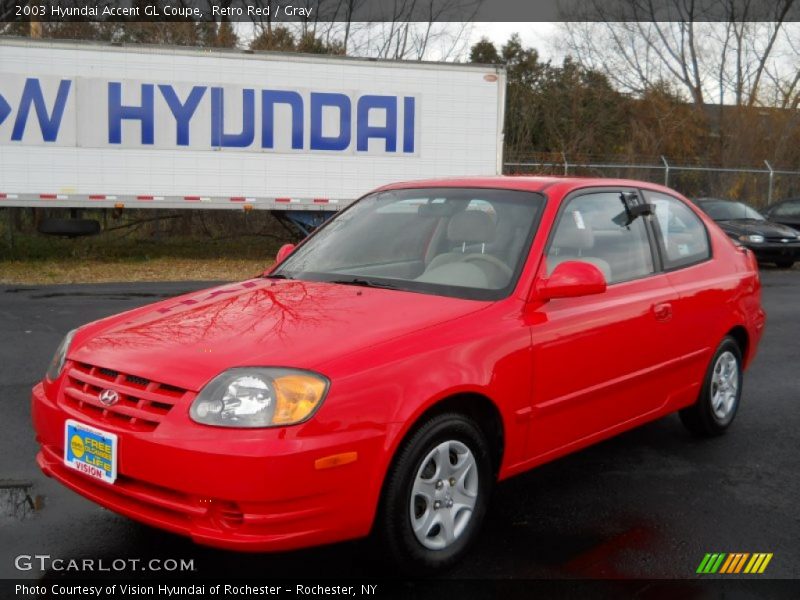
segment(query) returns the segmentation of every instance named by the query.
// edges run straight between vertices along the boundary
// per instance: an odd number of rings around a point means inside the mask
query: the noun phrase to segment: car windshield
[[[511,190],[471,188],[427,188],[397,190],[375,193],[365,197],[327,223],[292,254],[270,276],[372,287],[380,287],[482,300],[499,299],[509,294],[519,275],[544,204],[542,194]]]
[[[702,200],[698,202],[702,210],[708,214],[712,219],[716,221],[749,219],[761,221],[766,220],[759,212],[747,205],[741,202],[722,200]]]
[[[778,204],[772,209],[771,214],[777,216],[800,216],[800,199],[793,199],[784,201]]]

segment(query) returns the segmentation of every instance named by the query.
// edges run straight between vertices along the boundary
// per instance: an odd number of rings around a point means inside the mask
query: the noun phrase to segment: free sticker
[[[109,483],[113,483],[117,475],[117,438],[116,434],[103,431],[73,420],[68,420],[65,424],[65,445],[64,462],[67,466],[96,479]]]

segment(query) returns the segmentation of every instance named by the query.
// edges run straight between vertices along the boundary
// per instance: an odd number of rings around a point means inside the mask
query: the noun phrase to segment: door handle
[[[669,303],[659,303],[653,305],[652,310],[656,320],[661,321],[669,321],[672,317],[672,305]]]

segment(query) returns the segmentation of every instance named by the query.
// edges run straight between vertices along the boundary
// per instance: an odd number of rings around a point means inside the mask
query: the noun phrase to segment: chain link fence
[[[504,163],[504,173],[514,175],[555,175],[637,179],[666,185],[691,198],[716,197],[746,201],[757,208],[761,208],[785,198],[800,196],[800,171],[775,168],[765,159],[762,165],[736,168],[706,166],[699,164],[682,164],[670,161],[667,157],[661,156],[656,160],[628,162],[624,161],[599,161],[584,157],[572,158],[565,154],[555,155],[535,155],[529,159]]]

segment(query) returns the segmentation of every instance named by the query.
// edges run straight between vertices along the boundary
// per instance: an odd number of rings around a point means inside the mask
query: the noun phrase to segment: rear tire
[[[795,261],[792,259],[782,259],[780,260],[776,260],[775,263],[778,268],[787,268],[787,269],[792,267]]]
[[[728,336],[720,344],[709,365],[699,397],[695,404],[680,411],[680,418],[685,427],[694,434],[705,437],[718,436],[725,432],[734,420],[740,402],[743,380],[741,351],[738,344],[732,337]]]
[[[409,575],[424,575],[450,567],[464,555],[475,538],[485,515],[494,480],[491,449],[480,427],[467,417],[457,413],[446,413],[429,418],[402,445],[388,474],[376,523],[376,538],[392,562],[391,567]]]

